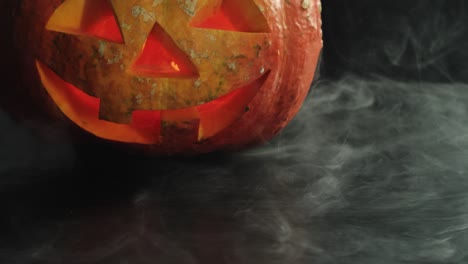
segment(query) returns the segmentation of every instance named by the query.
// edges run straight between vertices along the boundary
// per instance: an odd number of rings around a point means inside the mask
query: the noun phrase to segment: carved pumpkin
[[[222,149],[240,149],[269,140],[288,124],[298,111],[311,85],[322,44],[320,12],[320,2],[316,0],[294,0],[286,1],[264,0],[75,0],[22,0],[19,6],[15,31],[28,76],[36,76],[39,84],[30,86],[36,97],[44,95],[62,114],[83,130],[108,141],[149,146],[158,152],[205,152]]]

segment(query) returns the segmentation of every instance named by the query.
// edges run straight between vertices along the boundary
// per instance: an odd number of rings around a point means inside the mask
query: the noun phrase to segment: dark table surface
[[[460,0],[366,1],[333,0],[323,2],[324,48],[320,75],[301,111],[290,125],[269,144],[240,153],[183,158],[158,158],[125,153],[104,145],[73,145],[62,131],[49,124],[13,121],[7,111],[0,110],[0,264],[52,263],[132,264],[167,263],[305,264],[316,263],[384,264],[405,263],[468,263],[468,68],[468,5]]]

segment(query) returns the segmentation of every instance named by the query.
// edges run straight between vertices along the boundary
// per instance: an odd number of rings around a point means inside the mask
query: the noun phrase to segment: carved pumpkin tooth
[[[70,120],[83,129],[90,132],[96,136],[110,140],[129,143],[152,144],[158,144],[160,141],[160,131],[159,126],[154,124],[154,119],[146,113],[142,115],[137,112],[134,118],[134,125],[118,124],[99,119],[100,100],[86,94],[77,88],[62,79],[43,63],[36,61],[36,66],[41,80],[48,93],[57,104],[57,106]],[[153,126],[148,126],[150,121]]]
[[[270,72],[269,71],[258,78],[246,84],[233,92],[218,99],[197,107],[200,118],[200,125],[198,133],[198,140],[200,141],[204,139],[212,137],[227,127],[249,110],[248,106],[268,78]]]

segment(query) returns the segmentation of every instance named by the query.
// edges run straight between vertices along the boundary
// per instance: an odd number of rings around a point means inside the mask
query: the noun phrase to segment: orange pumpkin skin
[[[227,28],[222,19],[212,19],[228,0],[191,1],[161,0],[94,0],[110,3],[121,36],[109,34],[110,30],[90,34],[84,26],[77,31],[62,13],[58,15],[63,0],[22,0],[15,13],[15,42],[21,56],[23,89],[52,118],[71,125],[72,129],[96,139],[126,147],[135,146],[149,150],[154,153],[171,154],[205,153],[220,150],[242,150],[268,141],[280,132],[297,114],[311,86],[322,47],[322,38],[319,0],[293,0],[287,1],[265,0],[242,0],[236,3],[240,10],[224,11],[234,26]],[[148,48],[152,31],[156,38],[168,38],[165,44],[170,55],[165,60]],[[237,23],[236,16],[245,12],[242,8],[252,8],[252,4],[261,12],[252,15]],[[65,86],[72,87],[77,91],[63,92]],[[154,61],[167,66],[148,65]],[[145,53],[154,54],[148,59],[143,57]],[[96,11],[91,8],[82,14]],[[59,30],[67,26],[72,29]]]

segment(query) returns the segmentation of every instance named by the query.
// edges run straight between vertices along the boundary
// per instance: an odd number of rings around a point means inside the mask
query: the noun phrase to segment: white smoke
[[[349,76],[339,81],[318,81],[301,112],[289,127],[277,138],[263,147],[231,156],[203,157],[196,159],[132,159],[124,164],[121,160],[96,163],[99,167],[90,167],[70,178],[73,183],[57,180],[59,189],[43,200],[45,208],[39,211],[15,213],[26,218],[44,211],[51,215],[65,213],[65,218],[49,218],[39,222],[23,219],[18,231],[28,243],[31,236],[38,241],[31,252],[19,252],[6,263],[127,263],[138,261],[154,263],[241,263],[460,263],[467,258],[466,248],[468,236],[468,124],[468,84],[407,83],[385,79],[363,80]],[[110,174],[99,179],[83,175],[107,168]],[[125,173],[123,177],[115,176],[118,171]],[[74,213],[66,213],[70,205]]]

